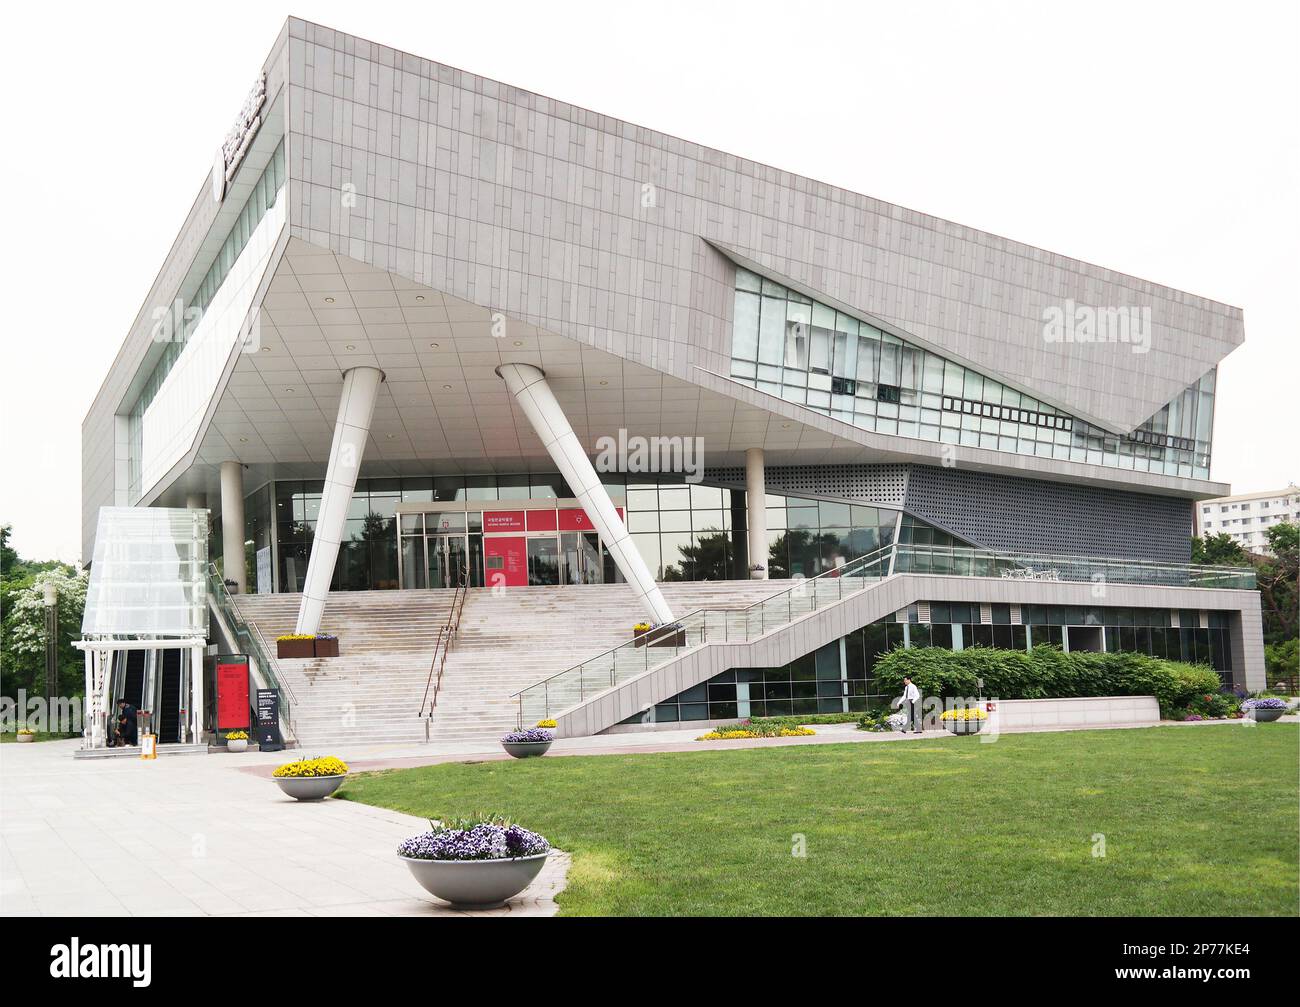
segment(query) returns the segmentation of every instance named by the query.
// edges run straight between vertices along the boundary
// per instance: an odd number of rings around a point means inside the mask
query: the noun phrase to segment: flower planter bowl
[[[648,630],[634,629],[634,647],[639,648],[646,646],[646,636],[650,631]]]
[[[535,879],[550,851],[525,857],[484,860],[436,860],[399,857],[406,864],[416,881],[429,893],[456,906],[466,908],[496,908],[521,892]]]
[[[235,753],[240,753],[246,751],[248,746],[248,739],[227,739],[226,743],[227,751]]]
[[[1283,708],[1261,708],[1257,707],[1250,710],[1246,715],[1252,718],[1258,723],[1262,723],[1273,722],[1289,711]]]
[[[274,781],[285,794],[299,801],[309,802],[322,800],[334,792],[341,784],[345,778],[345,774],[332,776],[312,777],[275,777]]]
[[[296,659],[311,658],[315,656],[315,641],[311,639],[303,640],[277,640],[277,658],[282,659]]]
[[[16,737],[16,743],[33,743],[35,740],[35,734],[18,734]]]
[[[984,720],[969,720],[965,721],[957,720],[944,721],[945,726],[949,732],[958,735],[963,735],[976,734],[980,732],[985,722]]]
[[[314,653],[316,657],[335,657],[339,656],[339,642],[337,638],[331,638],[325,639],[319,638],[314,641],[315,650]]]
[[[541,742],[502,742],[503,747],[508,754],[515,758],[525,758],[541,756],[547,753],[554,741],[543,741]]]

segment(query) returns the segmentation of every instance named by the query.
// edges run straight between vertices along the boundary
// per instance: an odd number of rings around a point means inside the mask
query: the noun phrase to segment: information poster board
[[[140,748],[141,752],[140,757],[143,759],[156,759],[157,755],[157,736],[152,734],[145,734],[140,736]]]
[[[285,748],[279,727],[279,692],[275,689],[257,689],[256,694],[256,713],[257,717],[256,734],[258,746],[261,751],[279,751]]]
[[[250,726],[250,691],[248,658],[241,655],[226,655],[218,658],[216,669],[217,731],[239,730],[247,730]]]
[[[272,551],[269,545],[256,551],[257,589],[257,594],[273,594],[272,565]]]

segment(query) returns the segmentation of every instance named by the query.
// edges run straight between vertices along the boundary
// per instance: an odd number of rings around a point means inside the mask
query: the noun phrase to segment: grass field
[[[576,915],[746,914],[751,915],[909,914],[972,915],[1298,915],[1300,733],[1293,723],[1006,735],[993,745],[969,739],[609,756],[565,757],[440,766],[365,774],[349,779],[339,796],[429,817],[487,811],[503,812],[575,855],[568,886],[559,899],[562,913]],[[791,855],[802,835],[807,856]],[[1103,835],[1105,856],[1094,856]]]

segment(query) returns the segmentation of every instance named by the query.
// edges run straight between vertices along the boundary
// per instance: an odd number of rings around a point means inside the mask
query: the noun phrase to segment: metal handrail
[[[808,593],[808,584],[825,579],[841,579],[852,576],[852,572],[878,562],[893,551],[893,545],[883,547],[810,578],[798,578],[795,585],[742,608],[697,609],[677,619],[675,623],[653,628],[650,641],[631,640],[539,681],[511,695],[511,699],[517,699],[527,692],[540,687],[545,689],[549,683],[622,650],[649,644],[653,638],[675,632],[674,627],[699,617],[707,618],[709,612],[745,616],[747,626],[752,611],[759,608],[762,618],[759,633],[766,632],[765,607],[783,598],[789,601],[796,597],[802,597]],[[786,615],[793,617],[792,607],[788,606]],[[814,608],[816,607],[816,586],[813,590]]]
[[[239,643],[247,645],[250,657],[254,659],[270,687],[276,689],[281,695],[280,709],[284,722],[292,728],[292,710],[297,701],[292,690],[280,676],[259,627],[244,618],[213,563],[208,566],[208,587],[217,609],[228,621],[230,631]]]
[[[436,706],[450,643],[458,631],[465,596],[467,592],[468,576],[467,568],[462,566],[445,625],[439,628],[425,689],[417,716],[431,718]],[[425,713],[425,703],[428,702],[428,714]],[[437,671],[436,683],[434,679],[435,667]],[[430,702],[430,689],[434,696]]]
[[[757,609],[761,617],[757,630],[759,636],[767,632],[767,609],[785,597],[788,601],[808,593],[808,583],[826,578],[845,578],[888,559],[887,571],[880,577],[918,573],[986,577],[1014,576],[1018,572],[1048,574],[1047,579],[1094,580],[1098,577],[1122,582],[1128,576],[1148,576],[1130,583],[1183,586],[1192,588],[1223,587],[1249,588],[1254,586],[1254,569],[1186,564],[1169,564],[1143,560],[1061,554],[1001,552],[962,546],[949,547],[894,543],[805,580],[790,588],[741,609],[697,609],[667,626],[655,627],[653,634],[660,637],[685,635],[687,623],[702,621],[699,645],[707,643],[709,612],[722,613],[724,634],[729,632],[726,617],[743,615],[746,638],[750,627],[750,613]],[[610,659],[608,683],[598,682],[597,692],[618,683],[618,652],[652,643],[653,638],[628,641],[511,694],[519,706],[518,722],[522,725],[525,695],[541,689],[544,706],[549,716],[551,684],[576,673],[579,702],[586,698],[585,669]],[[965,569],[916,570],[896,561],[900,558],[962,559]],[[790,623],[795,618],[794,604],[788,604],[783,619],[779,611],[773,627]],[[811,611],[817,609],[817,585],[813,585]],[[674,644],[674,652],[691,647],[684,639],[680,647]],[[1056,564],[1045,571],[1035,571],[1032,567]],[[652,667],[647,654],[645,671]],[[1059,567],[1065,567],[1065,577],[1061,577]],[[845,596],[841,585],[838,598]]]

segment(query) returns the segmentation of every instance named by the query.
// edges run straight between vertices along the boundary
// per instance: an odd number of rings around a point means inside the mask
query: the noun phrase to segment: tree
[[[1191,563],[1199,565],[1214,565],[1245,566],[1249,565],[1249,557],[1243,548],[1229,534],[1220,533],[1192,538]]]
[[[24,561],[9,544],[11,529],[6,525],[0,532],[0,608],[3,612],[0,646],[0,694],[16,699],[19,689],[25,689],[30,694],[45,693],[45,620],[44,585],[48,582],[55,584],[58,595],[58,632],[59,694],[63,696],[81,695],[84,691],[84,657],[70,644],[79,638],[85,602],[87,579],[84,573],[69,565],[56,561]]]
[[[1297,573],[1300,568],[1300,527],[1288,521],[1271,526],[1266,532],[1272,555],[1256,559],[1256,578],[1261,597],[1265,643],[1279,643],[1296,638],[1300,632],[1298,613]]]

